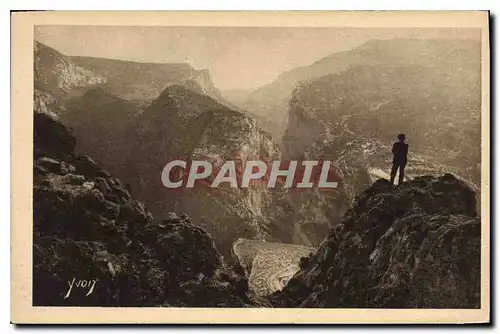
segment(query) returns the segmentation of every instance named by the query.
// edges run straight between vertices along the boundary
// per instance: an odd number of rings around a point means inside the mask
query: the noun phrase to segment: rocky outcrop
[[[315,160],[319,158],[331,160],[340,180],[338,188],[333,191],[319,191],[315,189],[298,192],[291,192],[289,196],[294,205],[294,225],[296,230],[294,242],[311,246],[317,246],[326,236],[328,229],[338,223],[347,209],[351,206],[356,195],[368,187],[378,179],[383,178],[389,180],[389,175],[392,164],[391,147],[380,140],[373,138],[368,138],[352,133],[340,131],[316,140],[299,156],[305,160]],[[436,163],[427,156],[414,152],[410,152],[407,167],[405,171],[405,181],[421,175],[432,175],[437,176],[446,173],[452,173],[459,178],[460,169]],[[477,187],[469,181],[464,180],[474,191],[478,191]]]
[[[79,156],[74,153],[75,139],[65,126],[43,113],[36,113],[34,117],[33,254],[33,305],[39,306],[133,306],[238,307],[266,305],[253,298],[249,293],[246,279],[226,265],[217,251],[210,236],[202,229],[193,225],[188,217],[171,215],[156,224],[151,214],[140,201],[135,200],[127,187],[87,156]]]
[[[315,255],[301,259],[301,267],[282,292],[277,292],[271,296],[274,305],[279,307],[408,308],[478,308],[480,304],[480,273],[481,225],[476,213],[475,193],[464,183],[449,173],[438,178],[430,176],[418,177],[397,187],[382,179],[377,181],[369,188],[358,196],[352,208],[348,210],[340,223],[331,229]]]

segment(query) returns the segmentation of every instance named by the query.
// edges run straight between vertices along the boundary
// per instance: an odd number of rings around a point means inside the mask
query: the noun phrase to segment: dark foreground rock
[[[36,113],[34,123],[34,170],[33,209],[34,213],[33,256],[33,304],[38,306],[61,305],[96,306],[169,306],[242,307],[263,305],[248,293],[247,280],[226,265],[216,250],[210,236],[202,229],[192,225],[188,217],[171,215],[160,224],[153,224],[153,218],[141,202],[134,200],[127,187],[100,167],[91,158],[73,155],[75,140],[67,128],[44,114]]]
[[[338,225],[331,229],[315,255],[301,260],[301,269],[290,281],[283,291],[274,293],[271,297],[273,304],[280,307],[381,308],[480,308],[480,219],[476,216],[475,193],[463,183],[450,174],[439,177],[419,177],[397,187],[382,179],[377,181],[357,198],[353,206]]]

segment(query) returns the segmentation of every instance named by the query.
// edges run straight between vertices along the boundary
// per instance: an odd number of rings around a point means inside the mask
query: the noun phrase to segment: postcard
[[[16,323],[179,323],[318,324],[353,323],[486,323],[490,321],[490,89],[489,12],[439,12],[245,11],[211,12],[191,11],[139,12],[33,11],[12,13],[12,118],[11,322]]]

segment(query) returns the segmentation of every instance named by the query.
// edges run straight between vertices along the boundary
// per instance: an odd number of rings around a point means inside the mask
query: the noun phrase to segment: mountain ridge
[[[422,63],[433,67],[438,60],[444,64],[448,63],[459,68],[461,63],[477,67],[480,59],[480,41],[466,39],[462,40],[438,39],[401,39],[390,39],[370,40],[355,48],[331,54],[320,59],[308,65],[298,67],[287,71],[278,76],[275,81],[256,89],[249,97],[244,108],[266,119],[276,129],[268,128],[276,138],[280,138],[287,127],[287,108],[294,89],[322,76],[341,72],[347,70],[354,65],[412,63]],[[454,65],[450,60],[460,60]],[[416,54],[423,54],[423,57],[415,57]],[[271,110],[275,115],[270,117]],[[480,74],[480,68],[476,69]]]
[[[71,56],[66,55],[42,43],[34,40],[35,88],[53,94],[58,100],[83,94],[82,90],[98,86],[121,98],[129,100],[151,100],[157,97],[161,91],[169,85],[176,84],[198,85],[204,93],[215,98],[220,96],[219,91],[213,84],[209,71],[205,69],[197,70],[191,65],[187,63],[145,63],[107,58]]]

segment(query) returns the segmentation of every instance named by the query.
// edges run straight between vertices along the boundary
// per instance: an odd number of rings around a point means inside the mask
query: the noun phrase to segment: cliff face
[[[105,84],[106,78],[98,75],[92,71],[78,65],[71,61],[68,57],[53,49],[41,43],[34,41],[34,108],[37,112],[41,112],[49,114],[53,116],[63,115],[67,110],[65,103],[66,100],[75,94],[79,94],[88,87]]]
[[[105,77],[101,76],[86,68],[73,63],[70,58],[51,48],[34,40],[34,88],[42,91],[49,92],[56,98],[62,98],[68,95],[72,90],[92,85],[104,84],[107,80]]]
[[[88,89],[100,88],[117,97],[141,105],[147,104],[156,98],[168,86],[176,84],[185,86],[191,89],[215,98],[219,98],[219,92],[214,86],[208,70],[196,70],[190,64],[150,63],[142,63],[100,58],[67,56],[41,43],[34,41],[34,83],[35,91],[39,91],[37,97],[45,97],[34,100],[44,102],[45,106],[49,105],[48,100],[58,100],[58,104],[63,104],[69,99],[82,96]],[[57,114],[64,110],[56,108],[52,111]],[[44,105],[34,104],[38,107],[44,110]]]
[[[379,180],[358,196],[352,208],[348,210],[339,224],[333,227],[314,255],[301,259],[301,269],[290,281],[282,292],[276,292],[271,298],[275,306],[286,307],[348,307],[417,308],[478,308],[480,304],[480,220],[476,215],[475,194],[467,185],[448,173],[438,178],[428,176],[420,177],[396,187],[385,180]]]
[[[293,244],[263,242],[261,241],[244,239],[240,238],[233,245],[233,252],[244,272],[249,279],[249,288],[259,296],[266,296],[276,291],[280,291],[285,287],[289,280],[299,269],[300,259],[314,253],[314,248]]]
[[[71,61],[101,76],[107,78],[106,89],[112,94],[125,99],[132,100],[152,100],[158,97],[161,92],[167,87],[173,85],[183,85],[217,99],[219,92],[213,84],[210,74],[208,70],[196,70],[190,64],[152,63],[143,63],[110,59],[86,57],[70,57]]]
[[[75,139],[66,127],[45,114],[36,112],[34,122],[34,169],[33,294],[34,306],[131,306],[240,307],[262,305],[247,296],[248,285],[245,278],[237,274],[226,265],[215,248],[212,240],[206,232],[192,224],[187,216],[170,215],[158,224],[153,224],[153,217],[141,202],[134,199],[126,187],[87,156],[79,156],[74,154]]]
[[[452,67],[444,68],[424,67],[419,65],[405,66],[388,65],[383,66],[363,66],[350,69],[340,74],[324,76],[298,88],[295,92],[290,103],[290,121],[284,139],[285,152],[292,156],[301,153],[320,140],[352,137],[369,141],[378,140],[382,143],[390,144],[397,133],[405,133],[409,139],[411,156],[416,153],[422,157],[426,155],[428,161],[450,166],[470,180],[479,183],[480,146],[480,89],[479,70],[467,68],[458,70]],[[463,145],[455,144],[463,141]]]
[[[123,177],[128,180],[141,198],[151,206],[154,212],[183,212],[188,210],[193,219],[200,222],[213,236],[220,251],[225,255],[229,255],[232,243],[239,237],[243,237],[261,240],[290,240],[291,229],[287,223],[287,209],[289,205],[282,192],[259,187],[245,189],[225,187],[211,188],[201,185],[191,188],[168,189],[160,181],[159,177],[164,166],[169,161],[179,157],[186,160],[209,160],[214,166],[214,170],[226,161],[240,159],[242,166],[249,160],[271,161],[280,159],[280,152],[270,136],[257,127],[255,120],[229,109],[207,96],[195,92],[181,86],[171,86],[164,91],[135,121],[127,133],[130,145],[128,159],[126,163],[129,167]]]
[[[392,66],[396,69],[402,66],[417,66],[425,69],[424,73],[434,72],[433,79],[429,81],[429,85],[450,85],[448,91],[452,91],[458,86],[446,73],[451,71],[457,75],[469,76],[475,82],[473,86],[458,87],[452,99],[443,99],[439,109],[447,108],[449,104],[454,104],[468,106],[467,98],[474,94],[466,91],[479,86],[480,65],[480,46],[479,42],[467,40],[397,39],[389,40],[375,40],[367,42],[352,50],[335,53],[319,60],[310,65],[296,68],[282,74],[275,81],[256,90],[250,95],[245,104],[245,109],[267,119],[268,127],[263,127],[268,131],[272,132],[276,138],[281,138],[288,127],[289,119],[288,108],[294,89],[308,85],[316,79],[326,75],[335,75],[356,67],[363,66],[374,68]],[[370,108],[375,108],[379,103],[383,104],[384,100],[371,100],[368,95],[362,95],[356,91],[359,102],[374,103]],[[369,86],[384,88],[387,79],[381,72],[375,86]],[[401,88],[412,87],[413,83],[402,78],[403,82]],[[330,89],[328,95],[343,97],[340,93]],[[317,100],[321,101],[325,97],[318,94]],[[351,107],[346,103],[343,107],[347,110]],[[432,90],[433,95],[440,90]],[[404,105],[400,105],[404,114]],[[426,76],[422,75],[424,82]],[[321,89],[318,84],[316,88]],[[392,91],[387,88],[388,93]]]
[[[53,118],[57,118],[61,115],[65,113],[67,109],[64,103],[62,103],[52,95],[44,91],[34,88],[33,100],[34,110],[40,113],[44,113],[48,115]]]

